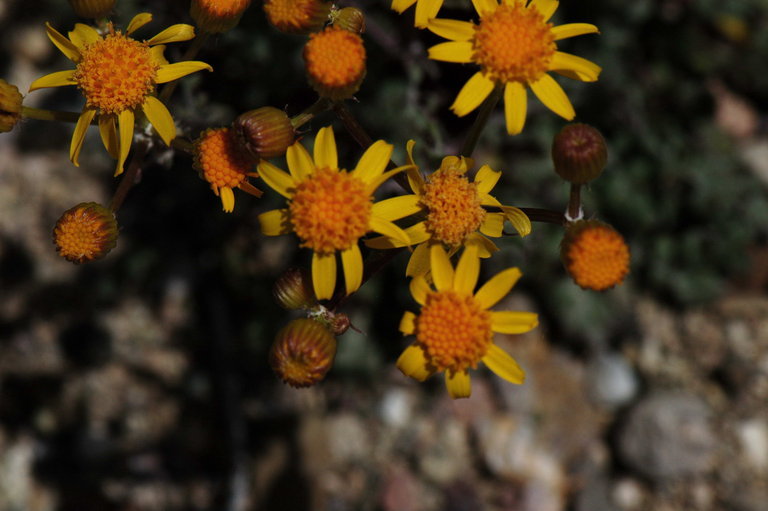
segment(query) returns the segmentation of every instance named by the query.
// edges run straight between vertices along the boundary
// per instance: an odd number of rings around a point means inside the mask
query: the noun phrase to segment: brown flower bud
[[[607,146],[604,138],[597,129],[589,125],[576,123],[565,126],[553,139],[552,154],[555,170],[560,177],[574,184],[584,184],[595,179],[601,174],[607,163]]]
[[[284,111],[271,107],[263,107],[244,113],[237,117],[233,124],[233,128],[243,146],[254,158],[272,158],[284,155],[287,149],[295,140],[295,131],[290,119]]]
[[[611,226],[598,220],[581,220],[567,224],[565,234],[561,247],[561,259],[566,269],[577,285],[585,289],[603,291],[620,284],[629,272],[630,256],[629,249],[622,236]]]
[[[282,307],[289,310],[300,309],[308,309],[317,305],[317,301],[309,274],[305,270],[298,268],[289,268],[278,278],[273,288],[273,295],[277,303]]]
[[[76,264],[93,261],[102,258],[116,246],[118,234],[118,226],[113,212],[97,203],[92,202],[79,204],[63,213],[57,222],[53,232],[53,241],[60,256]]]
[[[10,132],[21,118],[22,106],[23,98],[17,87],[9,83],[4,80],[0,79],[0,133]]]
[[[331,367],[336,353],[337,342],[335,338],[327,328],[315,320],[309,319],[295,319],[279,331],[271,348],[269,359],[270,364],[275,373],[284,383],[297,388],[312,386],[322,380]]]
[[[353,7],[346,7],[339,10],[336,10],[331,13],[332,25],[356,33],[363,33],[365,30],[365,18],[363,13],[360,9]]]
[[[321,0],[265,0],[264,9],[270,24],[280,31],[291,34],[307,34],[321,30],[328,19],[332,4]]]
[[[84,18],[91,18],[95,19],[107,17],[113,9],[116,2],[116,0],[69,0],[70,4],[77,15]]]
[[[190,15],[194,20],[197,26],[202,30],[209,33],[219,33],[227,31],[236,26],[245,10],[249,7],[251,0],[192,0],[190,8]]]

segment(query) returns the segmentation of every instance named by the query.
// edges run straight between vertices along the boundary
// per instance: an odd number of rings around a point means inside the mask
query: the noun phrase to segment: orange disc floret
[[[102,258],[115,247],[118,235],[117,223],[112,211],[96,203],[80,203],[63,213],[57,222],[53,232],[53,241],[60,256],[76,264],[80,264]]]
[[[561,248],[561,258],[567,270],[577,285],[585,289],[600,291],[606,290],[620,284],[629,272],[630,256],[629,249],[622,236],[608,224],[595,220],[582,220],[568,224]]]
[[[156,83],[158,64],[153,58],[148,44],[128,37],[119,32],[113,31],[104,38],[88,44],[82,52],[82,60],[78,63],[74,75],[74,80],[85,96],[88,107],[95,108],[104,114],[117,114],[126,110],[139,108],[143,103],[146,97],[154,91]]]
[[[238,23],[245,10],[249,7],[251,0],[192,0],[190,8],[190,15],[201,30],[211,33],[220,33],[231,29]]]
[[[549,64],[556,51],[554,36],[551,30],[552,24],[546,22],[538,8],[525,6],[517,1],[513,5],[501,4],[495,11],[484,16],[476,27],[473,42],[473,59],[492,80],[505,83],[514,82],[534,82],[547,72]]]
[[[319,254],[331,254],[335,252],[348,249],[369,231],[370,220],[373,200],[364,182],[348,173],[337,169],[319,168],[307,178],[297,185],[289,206],[290,220],[294,231],[302,241],[301,246],[310,248]]]
[[[337,341],[328,329],[317,321],[310,319],[296,319],[279,331],[271,348],[269,359],[270,364],[275,373],[284,383],[297,388],[312,386],[323,379],[332,366],[336,351]]]
[[[464,295],[451,290],[431,292],[427,295],[425,304],[415,322],[415,331],[417,343],[424,351],[429,364],[437,371],[446,370],[456,372],[476,367],[486,353],[492,341],[491,317],[489,312],[479,306],[471,295]]]
[[[282,32],[294,34],[306,34],[321,30],[327,20],[331,10],[331,3],[320,0],[265,0],[264,9],[269,23]]]
[[[88,18],[92,18],[96,19],[106,17],[112,10],[117,0],[69,0],[69,2],[76,14],[81,17]]]
[[[206,129],[194,143],[194,166],[201,173],[201,177],[210,184],[216,194],[220,188],[236,188],[245,180],[257,162],[240,144],[233,131],[229,128]]]
[[[350,98],[359,89],[366,72],[366,54],[362,39],[359,34],[348,31],[338,27],[331,26],[322,31],[311,35],[309,40],[305,46],[303,54],[307,72],[310,83],[320,96],[335,100]]]

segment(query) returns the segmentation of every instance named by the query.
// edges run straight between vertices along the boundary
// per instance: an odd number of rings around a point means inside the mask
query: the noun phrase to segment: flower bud
[[[290,119],[284,111],[271,107],[263,107],[244,113],[237,117],[233,124],[233,128],[244,148],[255,158],[272,158],[284,155],[287,149],[295,140],[295,131]]]
[[[23,98],[17,87],[9,83],[4,80],[0,79],[0,133],[10,132],[21,118],[22,106]]]
[[[339,10],[333,11],[331,15],[332,25],[354,33],[363,33],[365,30],[365,20],[363,12],[359,9],[354,7],[346,7]]]
[[[269,359],[270,365],[278,377],[285,383],[296,388],[312,386],[322,380],[331,367],[335,356],[337,343],[335,338],[327,328],[315,320],[309,319],[295,319],[279,331],[271,348]]]
[[[209,33],[219,33],[227,31],[237,25],[242,15],[249,5],[251,0],[192,0],[190,8],[190,15],[194,20],[197,26],[202,30]]]
[[[321,0],[265,0],[264,8],[268,21],[277,29],[288,34],[307,34],[321,30],[328,19],[332,4]]]
[[[588,125],[576,123],[565,126],[553,139],[552,154],[555,170],[560,177],[574,184],[584,184],[595,179],[601,174],[607,163],[607,146],[604,138],[597,129]]]
[[[621,235],[612,226],[597,220],[580,220],[568,224],[561,246],[561,259],[566,269],[577,285],[585,289],[600,291],[606,290],[620,284],[629,272],[630,256],[629,249]]]
[[[364,78],[366,71],[366,54],[362,39],[359,34],[351,32],[331,25],[321,32],[311,34],[310,39],[305,46],[303,54],[306,70],[310,84],[319,95],[335,101],[352,97],[358,90]]]
[[[305,270],[298,268],[288,268],[278,279],[273,287],[273,295],[277,303],[282,307],[289,310],[300,309],[308,309],[317,305],[317,302],[309,274]]]
[[[97,19],[106,17],[110,14],[114,7],[116,0],[69,0],[70,5],[78,16],[85,18],[90,18]]]
[[[92,202],[79,204],[63,213],[57,222],[53,232],[53,241],[60,256],[76,264],[93,261],[102,258],[116,246],[118,234],[118,226],[113,212],[97,203]]]

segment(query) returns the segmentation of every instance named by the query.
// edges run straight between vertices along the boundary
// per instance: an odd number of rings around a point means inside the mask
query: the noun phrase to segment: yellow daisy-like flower
[[[440,61],[477,64],[482,69],[472,76],[460,91],[451,108],[459,116],[464,116],[476,109],[497,87],[504,87],[505,114],[508,134],[514,135],[521,132],[525,122],[527,107],[526,85],[552,111],[568,120],[575,118],[575,111],[563,89],[547,72],[552,71],[570,78],[587,82],[596,81],[601,71],[600,67],[588,60],[557,50],[556,41],[580,35],[600,32],[596,26],[584,23],[576,23],[554,26],[548,21],[559,6],[558,0],[500,0],[472,0],[480,19],[479,24],[457,20],[437,19],[429,21],[428,28],[436,34],[450,40],[429,48],[429,57]]]
[[[429,20],[436,17],[443,3],[443,0],[392,0],[391,8],[399,13],[403,12],[409,8],[415,3],[416,4],[414,25],[418,28],[426,28]]]
[[[485,165],[478,170],[473,183],[465,175],[473,163],[470,158],[450,156],[444,158],[439,169],[433,173],[425,180],[419,172],[412,155],[415,143],[412,139],[406,145],[409,167],[407,174],[410,186],[415,193],[390,199],[388,205],[391,209],[390,218],[398,219],[421,213],[424,219],[405,230],[412,245],[418,245],[412,253],[406,271],[408,277],[424,273],[430,269],[430,247],[435,244],[444,245],[452,256],[462,246],[473,244],[478,246],[480,257],[488,257],[499,248],[487,237],[501,237],[505,220],[509,221],[522,237],[531,233],[531,222],[524,212],[517,208],[503,205],[490,193],[502,174]],[[378,249],[395,248],[405,246],[401,241],[383,236],[366,241],[367,246]],[[483,206],[498,208],[499,212],[488,212]]]
[[[93,27],[78,23],[66,38],[46,22],[47,36],[62,53],[76,64],[75,69],[56,72],[37,79],[30,85],[30,90],[71,85],[77,86],[85,97],[86,103],[75,127],[70,148],[70,159],[76,166],[88,126],[96,117],[103,143],[110,155],[118,160],[115,175],[121,173],[131,145],[136,115],[142,113],[153,126],[165,143],[169,144],[176,134],[173,118],[162,102],[155,96],[156,86],[204,69],[213,70],[205,62],[189,61],[170,64],[163,56],[164,44],[188,40],[194,38],[194,29],[191,25],[181,24],[172,25],[147,41],[141,42],[130,37],[132,33],[152,20],[150,13],[140,13],[131,20],[124,35],[110,24],[107,35],[102,35]]]
[[[405,166],[385,172],[393,147],[382,140],[375,142],[363,154],[354,170],[350,172],[339,168],[335,138],[331,127],[325,127],[319,131],[315,141],[313,158],[298,141],[289,147],[286,154],[289,174],[263,159],[258,166],[259,175],[266,184],[288,199],[288,207],[263,213],[259,216],[262,232],[267,235],[279,235],[294,232],[301,241],[301,246],[313,250],[312,267],[313,288],[318,299],[328,299],[332,297],[336,283],[336,253],[340,252],[347,295],[356,291],[362,283],[363,263],[358,243],[360,238],[369,232],[374,231],[400,241],[406,245],[410,243],[406,233],[392,222],[391,199],[374,203],[373,194],[378,186],[395,174],[405,170]]]
[[[538,315],[530,312],[488,311],[506,295],[522,275],[517,268],[506,269],[495,276],[474,293],[480,268],[477,246],[469,246],[464,250],[455,271],[447,254],[440,245],[433,245],[430,249],[432,280],[436,289],[432,289],[424,275],[415,276],[410,285],[411,294],[422,307],[420,313],[404,312],[399,329],[406,335],[415,335],[416,339],[398,358],[397,367],[406,375],[422,382],[436,372],[444,372],[447,389],[452,398],[468,397],[471,392],[469,369],[476,369],[479,362],[483,362],[498,376],[512,383],[522,384],[526,375],[513,358],[493,343],[493,333],[520,334],[530,331],[538,325]]]

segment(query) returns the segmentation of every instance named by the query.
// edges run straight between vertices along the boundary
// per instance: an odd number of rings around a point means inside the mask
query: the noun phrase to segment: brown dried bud
[[[116,246],[118,234],[118,226],[113,212],[97,203],[82,203],[64,212],[57,222],[53,232],[53,240],[59,255],[76,264],[93,261],[102,258]]]
[[[4,80],[0,79],[0,133],[10,132],[21,118],[22,106],[23,98],[17,87],[9,83]]]
[[[364,33],[365,29],[365,18],[363,13],[360,9],[353,7],[346,7],[339,10],[336,10],[331,13],[332,25],[337,26],[346,30],[357,33]]]
[[[595,179],[601,174],[607,163],[607,147],[605,139],[597,129],[589,125],[576,123],[565,126],[553,139],[552,154],[555,170],[560,177],[574,184],[584,184]]]
[[[332,4],[321,0],[265,0],[264,8],[268,21],[277,29],[288,34],[308,34],[322,29],[328,19]]]
[[[267,159],[284,155],[287,149],[295,140],[295,131],[290,119],[284,111],[271,107],[263,107],[244,113],[237,117],[233,124],[233,128],[243,146],[253,157]]]
[[[116,0],[69,0],[70,4],[77,15],[84,18],[91,18],[95,19],[107,17],[113,9],[116,2]]]
[[[278,279],[273,287],[273,295],[277,303],[282,307],[289,310],[300,309],[308,309],[317,305],[317,300],[315,296],[311,280],[307,271],[299,268],[288,268]]]
[[[276,375],[285,383],[295,388],[308,387],[317,383],[323,379],[332,366],[336,351],[337,343],[335,338],[327,328],[317,321],[310,319],[295,319],[279,331],[271,348],[269,362]]]
[[[197,26],[202,30],[209,33],[219,33],[227,31],[236,26],[245,10],[249,7],[251,0],[192,0],[190,8],[190,15],[194,20]]]

